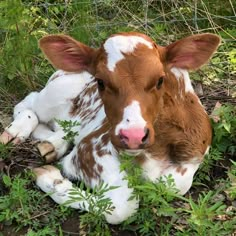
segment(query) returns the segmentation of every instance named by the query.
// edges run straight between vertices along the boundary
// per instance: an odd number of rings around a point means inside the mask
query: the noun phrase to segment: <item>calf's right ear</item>
[[[91,48],[84,44],[66,35],[62,35],[49,35],[44,37],[39,41],[39,45],[41,49],[50,62],[55,68],[63,70],[69,72],[78,72],[87,71],[92,73],[93,69],[93,62],[96,50]]]

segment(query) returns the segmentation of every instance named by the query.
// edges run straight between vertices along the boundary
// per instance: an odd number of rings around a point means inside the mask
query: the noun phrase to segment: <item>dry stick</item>
[[[31,220],[39,217],[47,214],[51,212],[50,211],[46,211],[44,212],[29,218],[29,220]]]

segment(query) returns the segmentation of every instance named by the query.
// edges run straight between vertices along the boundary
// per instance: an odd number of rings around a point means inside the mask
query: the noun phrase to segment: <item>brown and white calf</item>
[[[82,180],[92,188],[103,181],[111,186],[119,186],[118,188],[108,191],[105,196],[110,198],[114,207],[112,214],[104,214],[108,222],[115,224],[122,222],[134,213],[138,207],[138,199],[128,200],[133,192],[125,179],[126,173],[120,170],[119,153],[123,151],[132,154],[134,159],[142,166],[144,177],[156,182],[162,176],[172,175],[177,188],[181,194],[185,194],[191,186],[194,174],[198,168],[208,150],[211,143],[212,134],[209,119],[198,97],[194,92],[189,76],[188,70],[195,70],[207,62],[219,45],[220,41],[218,36],[211,34],[202,34],[191,36],[175,42],[165,47],[159,46],[145,34],[133,33],[121,33],[110,36],[99,49],[93,49],[65,35],[50,35],[41,39],[40,44],[41,49],[52,64],[60,70],[54,73],[45,87],[42,91],[29,94],[25,99],[15,106],[14,113],[14,120],[5,130],[1,137],[2,143],[23,141],[30,136],[34,139],[42,141],[38,147],[40,152],[47,160],[63,158],[61,162],[66,176],[70,179],[77,179]],[[55,202],[62,204],[70,199],[69,193],[73,184],[67,179],[63,178],[58,169],[48,165],[34,170],[37,176],[37,185],[44,191],[50,193]],[[73,128],[80,134],[75,138],[73,150],[65,156],[69,144],[63,139],[65,134],[54,119],[80,121],[80,126]],[[84,202],[75,202],[70,204],[71,207],[88,210],[88,204]]]

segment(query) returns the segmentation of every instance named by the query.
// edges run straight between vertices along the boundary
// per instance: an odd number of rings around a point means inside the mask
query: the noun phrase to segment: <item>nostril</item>
[[[150,132],[148,128],[145,128],[145,135],[142,139],[142,142],[143,144],[147,142],[149,136],[149,132]]]
[[[129,141],[129,139],[127,135],[126,136],[125,132],[122,131],[124,130],[121,130],[119,136],[122,141]]]

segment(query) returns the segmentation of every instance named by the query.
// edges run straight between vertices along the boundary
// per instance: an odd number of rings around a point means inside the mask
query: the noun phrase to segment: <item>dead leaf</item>
[[[213,110],[210,116],[214,121],[214,122],[218,123],[220,120],[220,119],[219,115],[216,114],[216,110],[220,108],[222,105],[219,101],[217,101]]]

